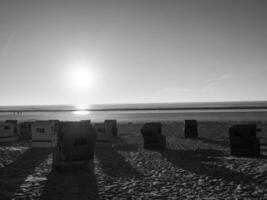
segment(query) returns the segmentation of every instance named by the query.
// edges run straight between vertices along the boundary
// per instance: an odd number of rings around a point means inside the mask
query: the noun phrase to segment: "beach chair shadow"
[[[206,138],[200,137],[196,139],[198,140],[208,144],[219,145],[217,146],[227,147],[225,148],[229,147],[230,148],[228,143],[225,141],[221,141],[213,140],[209,138]]]
[[[265,137],[260,137],[260,149],[261,153],[265,154],[260,157],[267,158],[267,154],[266,156],[267,152],[267,138]]]
[[[125,140],[120,137],[115,137],[117,138],[114,138],[112,142],[113,144],[113,148],[117,151],[124,151],[135,152],[139,149],[138,148],[136,145],[127,143]]]
[[[29,149],[29,150],[20,155],[14,162],[1,169],[0,170],[0,197],[4,199],[11,199],[14,194],[19,187],[30,174],[34,173],[35,167],[36,167],[43,161],[48,157],[49,153],[51,153],[51,150],[45,149]]]
[[[48,175],[46,184],[42,193],[40,200],[78,200],[76,199],[83,200],[94,200],[98,199],[98,194],[97,181],[94,170],[88,170],[74,171],[58,172],[54,170]]]
[[[213,150],[209,149],[210,150],[164,150],[159,152],[169,161],[178,167],[200,175],[209,176],[213,177],[217,179],[222,179],[230,182],[234,182],[238,184],[241,182],[247,183],[256,182],[250,175],[243,174],[221,166],[216,165],[219,161],[218,157],[223,156],[222,152],[217,150]]]
[[[204,138],[202,137],[197,139],[203,142],[208,144],[217,145],[222,147],[227,148],[230,150],[230,144],[226,141],[221,141],[213,140],[208,138]],[[259,158],[264,159],[266,159],[267,157],[266,152],[267,154],[267,144],[263,142],[261,142],[260,147],[261,151],[260,149],[261,155],[260,154]]]
[[[117,152],[117,150],[110,145],[107,145],[99,144],[97,142],[95,150],[95,155],[96,157],[99,161],[101,165],[103,172],[108,175],[114,177],[139,177],[143,175],[135,169],[127,162],[126,162],[124,157]]]

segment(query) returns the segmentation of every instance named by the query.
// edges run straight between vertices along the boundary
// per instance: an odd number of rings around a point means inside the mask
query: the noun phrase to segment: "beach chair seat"
[[[235,125],[229,128],[229,132],[230,146],[231,155],[237,156],[252,157],[256,157],[260,156],[260,145],[259,138],[256,137],[256,133],[261,130],[257,128],[255,124],[242,124],[240,125]]]
[[[142,127],[141,131],[144,141],[144,148],[147,149],[162,149],[166,148],[166,136],[162,135],[161,130],[161,123],[147,123]]]

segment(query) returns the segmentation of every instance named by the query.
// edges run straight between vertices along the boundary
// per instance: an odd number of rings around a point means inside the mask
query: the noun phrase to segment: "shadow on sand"
[[[229,147],[229,143],[228,145],[227,141],[220,141],[214,140],[207,138],[200,137],[195,140],[198,140],[204,142],[204,143],[218,145],[223,147],[227,147],[225,148]]]
[[[126,162],[124,157],[117,152],[117,148],[113,148],[112,145],[105,144],[101,143],[96,143],[95,155],[99,161],[104,172],[106,174],[113,177],[139,177],[143,175],[135,169],[127,162]]]
[[[264,157],[266,158],[267,157],[266,152],[267,154],[267,138],[263,137],[260,137],[260,146],[261,152],[265,154]]]
[[[7,199],[11,199],[15,192],[18,188],[24,181],[27,176],[33,173],[34,173],[35,167],[36,167],[43,161],[48,157],[49,153],[51,153],[51,150],[45,149],[29,149],[29,150],[22,154],[12,163],[1,169],[0,170],[0,198]]]
[[[44,190],[40,199],[43,200],[80,200],[94,200],[98,199],[98,193],[97,182],[95,174],[93,169],[94,165],[90,170],[73,171],[65,172],[59,172],[52,170],[50,174],[48,175]]]
[[[250,176],[242,173],[236,172],[230,169],[217,165],[219,162],[219,157],[225,155],[221,151],[215,150],[164,150],[159,152],[169,161],[180,168],[187,170],[200,175],[210,176],[217,179],[222,179],[230,182],[232,181],[236,183],[242,182],[247,183],[255,182],[255,180]]]
[[[226,141],[218,141],[207,138],[197,138],[197,140],[204,142],[204,143],[216,145],[226,148],[228,148],[230,151],[230,144]],[[262,141],[261,139],[260,144],[260,150],[261,154],[258,158],[265,159],[267,158],[267,154],[266,156],[267,150],[267,144],[263,142]]]
[[[138,148],[136,145],[132,144],[128,144],[125,140],[120,137],[115,137],[117,138],[114,138],[112,142],[113,144],[113,148],[117,151],[126,151],[135,152],[139,149]]]

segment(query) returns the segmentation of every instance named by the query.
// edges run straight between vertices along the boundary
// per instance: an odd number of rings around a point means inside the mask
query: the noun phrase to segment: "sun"
[[[71,69],[69,72],[69,82],[71,87],[75,90],[85,90],[94,88],[96,83],[96,75],[91,65],[87,65],[75,64]]]

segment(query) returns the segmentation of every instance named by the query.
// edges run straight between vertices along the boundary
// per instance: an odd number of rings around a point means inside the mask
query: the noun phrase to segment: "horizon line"
[[[42,107],[43,106],[72,106],[83,105],[87,106],[92,105],[92,106],[111,105],[139,105],[158,104],[203,104],[222,103],[267,103],[267,100],[263,100],[247,101],[246,100],[238,101],[234,100],[236,101],[192,101],[184,102],[186,101],[176,102],[143,102],[145,103],[139,102],[135,103],[131,102],[107,103],[95,103],[89,104],[91,103],[86,104],[86,103],[60,104],[24,104],[4,105],[0,105],[0,109],[2,107],[23,107],[38,106]]]
[[[62,112],[85,111],[145,111],[160,110],[158,111],[167,110],[231,110],[240,109],[244,110],[257,109],[255,110],[263,109],[267,109],[267,101],[229,101],[225,102],[197,102],[161,103],[138,103],[118,104],[120,103],[114,104],[79,104],[57,105],[42,105],[10,106],[0,106],[0,112],[12,112],[16,113],[29,112]],[[264,105],[245,105],[252,103],[261,103]],[[54,108],[48,109],[49,106],[54,107],[52,106],[57,106],[62,108]],[[121,106],[119,107],[101,107],[102,106]],[[229,105],[216,105],[216,103],[227,104]],[[236,103],[240,103],[242,105],[236,105]],[[149,105],[153,105],[152,107],[147,106]],[[141,105],[143,107],[137,107]],[[83,107],[78,107],[82,105]],[[98,105],[100,108],[97,108]],[[64,106],[66,107],[64,110]]]

